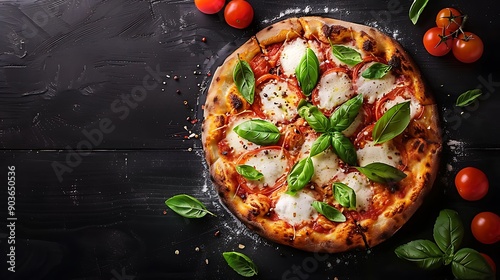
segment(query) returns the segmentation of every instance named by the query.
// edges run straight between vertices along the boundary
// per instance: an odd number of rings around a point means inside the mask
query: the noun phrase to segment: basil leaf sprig
[[[238,90],[243,97],[248,103],[253,104],[254,100],[255,90],[255,77],[253,72],[250,66],[247,61],[241,60],[238,55],[238,61],[233,71],[233,80],[238,89]]]
[[[240,275],[246,277],[250,277],[258,274],[258,268],[249,257],[242,253],[236,252],[224,252],[222,254],[228,265]]]
[[[310,127],[316,131],[321,133],[329,131],[330,127],[330,123],[329,119],[325,116],[321,112],[318,108],[311,104],[304,101],[299,103],[298,110],[298,114],[307,121]]]
[[[436,220],[433,230],[433,236],[436,243],[440,250],[445,253],[449,257],[457,249],[461,246],[462,241],[464,233],[464,228],[456,211],[442,211]]]
[[[392,68],[392,66],[378,62],[376,62],[362,72],[361,76],[366,79],[380,79],[384,77],[385,75],[389,73]]]
[[[336,131],[331,133],[332,145],[333,151],[338,155],[341,160],[350,165],[356,165],[357,161],[357,154],[354,146],[348,138],[339,132]]]
[[[287,194],[294,195],[299,191],[304,188],[311,179],[314,174],[314,166],[311,157],[306,157],[295,164],[290,172],[287,177],[288,187]]]
[[[354,49],[343,45],[333,45],[331,41],[330,42],[330,43],[332,50],[334,56],[342,62],[350,66],[353,66],[363,61],[361,54]]]
[[[165,204],[175,212],[180,215],[186,218],[201,218],[208,214],[214,216],[216,215],[207,210],[204,204],[197,199],[191,196],[184,194],[180,194],[172,197],[166,200]]]
[[[406,128],[410,122],[410,101],[406,101],[398,104],[392,107],[376,122],[372,132],[373,140],[375,144],[383,143],[392,139],[402,133]]]
[[[452,272],[454,276],[458,279],[494,279],[495,277],[491,267],[485,260],[479,252],[470,248],[462,248],[455,253],[452,260],[451,265]]]
[[[243,122],[236,126],[233,130],[241,137],[249,141],[259,145],[270,145],[275,144],[279,141],[280,137],[280,131],[275,125],[270,122],[263,120],[258,119],[254,119]]]
[[[443,263],[443,253],[435,243],[429,240],[415,240],[403,245],[396,248],[395,252],[398,257],[404,259],[414,262],[418,267],[425,269],[435,269],[441,267]]]
[[[330,117],[330,126],[332,130],[337,131],[342,131],[346,129],[353,123],[359,112],[363,104],[363,94],[359,94],[355,97],[350,99],[337,108]]]
[[[451,269],[453,274],[456,279],[494,279],[494,274],[492,268],[484,258],[475,250],[468,248],[459,249],[464,233],[463,229],[463,225],[457,212],[449,209],[443,209],[440,213],[435,223],[433,232],[434,242],[427,240],[415,240],[400,246],[395,249],[395,254],[400,258],[413,262],[418,266],[424,269],[435,269],[445,265],[451,264]]]
[[[482,95],[482,93],[481,89],[471,89],[473,90],[469,90],[463,93],[457,98],[456,102],[456,106],[461,107],[465,107],[471,105],[476,99]]]
[[[350,165],[356,165],[357,161],[357,155],[354,146],[349,139],[340,132],[344,130],[350,126],[358,114],[363,102],[363,98],[361,94],[340,105],[328,119],[318,108],[304,100],[299,102],[298,109],[299,115],[306,120],[312,129],[321,134],[313,143],[308,157],[298,162],[293,168],[287,177],[288,187],[288,193],[293,195],[306,186],[309,182],[314,174],[314,166],[311,158],[319,154],[327,149],[331,146],[333,151],[338,155],[340,159]]]
[[[398,169],[390,165],[383,163],[379,162],[375,162],[367,165],[363,167],[354,167],[363,174],[369,179],[376,182],[385,184],[398,182],[407,177],[405,173]]]
[[[428,3],[429,0],[414,0],[409,10],[409,17],[413,24],[415,25],[417,22],[421,14]]]
[[[333,182],[334,196],[335,200],[341,205],[349,209],[356,209],[356,194],[354,190],[344,183],[336,182],[334,184]]]
[[[313,208],[319,213],[323,215],[328,219],[334,222],[344,222],[347,220],[345,216],[340,211],[326,203],[318,201],[314,201],[312,204]]]
[[[312,49],[307,48],[305,53],[295,70],[295,73],[299,84],[305,96],[309,96],[316,85],[318,81],[319,77],[319,61],[316,55]]]
[[[236,171],[245,178],[249,180],[258,180],[264,177],[264,175],[253,167],[254,166],[246,165],[239,165],[237,166],[236,167]]]
[[[319,154],[329,148],[331,144],[331,135],[329,134],[322,134],[313,142],[310,152],[309,157],[313,157]]]

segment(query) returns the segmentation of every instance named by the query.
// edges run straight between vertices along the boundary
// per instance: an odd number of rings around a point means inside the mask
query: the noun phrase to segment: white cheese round
[[[264,85],[264,87],[258,92],[262,106],[261,108],[265,115],[268,116],[269,120],[275,123],[287,121],[293,119],[297,114],[297,105],[300,100],[299,95],[291,91],[287,82],[271,80]]]
[[[306,53],[308,45],[306,41],[302,38],[298,38],[291,41],[287,41],[284,45],[280,57],[280,62],[284,75],[291,76],[295,74],[295,70],[302,58]]]
[[[351,80],[346,73],[342,72],[336,72],[332,71],[322,76],[317,86],[318,92],[317,91],[318,108],[325,110],[331,110],[349,100],[354,94],[353,88],[352,87]]]
[[[363,94],[364,98],[371,104],[375,102],[379,98],[383,96],[393,90],[396,86],[396,80],[395,76],[391,73],[386,74],[383,78],[379,79],[366,79],[361,76],[361,73],[373,64],[374,62],[368,63],[361,68],[357,81],[355,81],[356,85],[356,90],[358,94]]]
[[[255,168],[255,169],[263,174],[263,178],[256,180],[252,181],[248,181],[249,185],[254,188],[257,187],[261,189],[274,186],[278,180],[280,178],[286,173],[288,164],[287,158],[283,156],[282,150],[278,149],[265,149],[267,150],[262,150],[256,153],[243,164],[249,165]]]
[[[275,212],[278,216],[281,219],[292,225],[294,225],[317,218],[318,214],[316,210],[312,206],[312,204],[315,200],[315,198],[304,192],[299,192],[293,196],[283,193],[278,200],[274,209]]]
[[[378,162],[384,163],[390,165],[394,167],[398,166],[401,159],[400,152],[396,148],[390,141],[375,145],[372,141],[368,141],[362,149],[357,150],[357,155],[359,162],[360,166],[365,166],[371,163]]]

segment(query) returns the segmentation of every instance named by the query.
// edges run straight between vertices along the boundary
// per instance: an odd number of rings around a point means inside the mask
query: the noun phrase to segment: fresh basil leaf
[[[427,240],[416,240],[400,246],[395,249],[395,253],[399,258],[407,260],[415,263],[419,267],[425,269],[434,269],[439,268],[442,264],[442,252],[436,244],[431,241]]]
[[[280,135],[279,129],[272,123],[264,120],[254,119],[243,122],[235,127],[233,130],[241,137],[256,144],[261,145],[271,145],[276,143],[279,141]]]
[[[330,126],[330,122],[328,118],[325,116],[323,114],[318,108],[310,104],[308,104],[300,107],[298,110],[299,115],[307,121],[311,128],[320,133],[328,131]]]
[[[428,3],[428,0],[414,0],[409,10],[409,17],[413,24],[415,25],[417,22],[419,18],[419,17]]]
[[[298,110],[299,112],[302,107],[307,107],[303,109],[306,109],[311,107],[314,106],[305,99],[301,99],[298,104],[297,108],[297,112]]]
[[[239,91],[243,97],[248,103],[253,104],[254,100],[255,88],[255,77],[253,72],[250,66],[246,61],[242,60],[238,56],[238,61],[233,71],[233,80]]]
[[[326,150],[331,144],[331,138],[330,134],[326,133],[321,135],[314,141],[314,142],[311,147],[310,154],[309,156],[312,157]]]
[[[456,102],[456,106],[460,107],[464,107],[472,104],[478,97],[482,95],[482,93],[481,89],[472,89],[474,90],[469,90],[463,93],[457,98]]]
[[[291,195],[295,195],[298,191],[302,189],[309,183],[311,179],[314,174],[314,166],[311,158],[308,157],[301,160],[294,165],[291,171],[287,176],[288,188],[287,193]]]
[[[452,274],[458,279],[495,279],[494,275],[495,276],[491,267],[488,263],[481,255],[481,254],[474,250],[469,248],[463,248],[458,250],[453,257],[453,260],[451,264]]]
[[[361,107],[363,103],[363,96],[364,95],[360,94],[355,97],[347,101],[337,108],[330,117],[330,126],[332,130],[338,131],[342,131],[348,128],[352,123],[357,116]]]
[[[295,70],[296,77],[303,92],[306,96],[310,95],[317,83],[319,78],[319,61],[316,55],[312,49],[307,48],[306,53],[302,58]]]
[[[331,134],[331,136],[332,144],[334,152],[338,155],[341,160],[350,165],[356,165],[357,163],[357,155],[354,146],[349,139],[350,138],[345,137],[342,133],[336,131]]]
[[[366,79],[379,79],[383,78],[386,74],[390,72],[392,66],[378,62],[376,62],[362,72],[361,76]]]
[[[363,61],[361,54],[354,49],[346,46],[340,45],[334,45],[330,42],[332,50],[334,56],[342,62],[350,66],[353,66]]]
[[[363,167],[356,167],[356,169],[367,177],[371,180],[380,183],[392,183],[400,181],[407,176],[404,172],[394,167],[384,163],[379,162],[375,162],[367,165]]]
[[[349,209],[356,209],[356,194],[352,188],[351,188],[347,185],[339,182],[335,182],[334,184],[333,182],[334,193],[334,197],[337,202],[344,207],[348,208]]]
[[[184,194],[180,194],[172,197],[166,200],[165,203],[168,207],[178,214],[186,218],[200,218],[204,217],[207,213],[213,216],[216,215],[207,210],[203,203],[202,203],[197,199],[191,196]]]
[[[372,134],[375,145],[376,144],[382,143],[390,140],[397,136],[404,131],[410,122],[410,101],[405,101],[407,102],[400,103],[390,108],[376,123],[373,129]]]
[[[264,177],[264,175],[253,167],[254,166],[246,165],[239,165],[237,166],[236,167],[236,171],[245,178],[249,180],[258,180]]]
[[[258,268],[249,257],[241,253],[237,252],[223,252],[223,256],[229,266],[239,274],[245,277],[250,277],[258,274]]]
[[[321,214],[331,221],[336,222],[344,222],[346,221],[346,217],[340,211],[326,203],[318,201],[314,201],[312,204],[313,208]]]
[[[443,209],[440,213],[434,225],[433,234],[434,239],[439,248],[447,255],[453,255],[456,249],[460,247],[463,237],[464,233],[464,228],[460,218],[457,212],[449,209]]]

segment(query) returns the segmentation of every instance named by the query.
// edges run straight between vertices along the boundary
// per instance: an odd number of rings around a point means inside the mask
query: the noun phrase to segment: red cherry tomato
[[[428,53],[434,56],[443,56],[447,54],[451,49],[453,41],[452,40],[452,36],[450,36],[450,32],[444,28],[436,27],[431,28],[424,34],[423,41],[424,46]]]
[[[453,55],[460,61],[466,63],[471,63],[477,61],[482,55],[484,50],[484,46],[482,41],[480,37],[473,33],[469,32],[465,32],[460,34],[454,39],[452,49]]]
[[[472,167],[466,167],[458,172],[455,178],[455,185],[461,197],[466,200],[471,201],[475,201],[480,199],[484,197],[488,191],[489,187],[489,183],[488,179],[484,173],[480,170],[476,168]]]
[[[494,274],[496,273],[496,265],[492,258],[489,256],[483,253],[480,253],[487,262],[491,267]]]
[[[224,17],[227,23],[231,26],[235,28],[242,29],[247,27],[251,24],[254,15],[254,11],[251,5],[247,1],[243,0],[231,0],[226,6],[224,12]]]
[[[224,7],[225,1],[226,0],[194,0],[195,5],[202,13],[209,14],[214,14],[218,12]]]
[[[436,23],[437,27],[444,28],[448,30],[449,32],[453,32],[457,30],[462,24],[463,18],[463,16],[457,9],[453,8],[445,8],[441,10],[437,13],[436,19]]]
[[[498,242],[500,239],[500,217],[492,212],[481,212],[474,217],[471,223],[471,230],[474,237],[480,242],[484,244],[492,244]]]

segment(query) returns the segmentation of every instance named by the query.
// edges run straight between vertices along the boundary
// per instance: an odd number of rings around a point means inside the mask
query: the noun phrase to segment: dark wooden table
[[[432,227],[440,210],[446,207],[458,211],[466,228],[463,245],[490,254],[500,266],[500,244],[482,245],[472,237],[469,226],[474,214],[483,211],[499,212],[500,186],[500,143],[499,139],[500,85],[499,56],[500,5],[494,0],[475,1],[457,0],[453,4],[431,0],[415,27],[408,19],[409,1],[393,0],[375,1],[249,0],[255,10],[255,20],[249,28],[241,30],[231,28],[224,21],[222,14],[204,15],[196,9],[192,0],[166,1],[111,0],[63,1],[44,1],[25,0],[0,2],[0,182],[0,210],[1,279],[231,279],[239,277],[223,260],[221,252],[234,250],[243,252],[253,259],[260,269],[260,279],[453,279],[449,266],[428,272],[397,258],[393,251],[399,245],[418,238],[432,239]],[[389,240],[371,250],[328,255],[313,254],[268,242],[245,228],[220,203],[208,177],[199,137],[203,104],[210,75],[227,55],[263,27],[285,18],[305,15],[321,15],[376,27],[398,40],[417,62],[439,105],[444,135],[444,148],[440,171],[432,192],[412,219]],[[438,10],[451,4],[470,15],[465,28],[482,36],[486,51],[479,62],[463,65],[450,55],[438,58],[427,54],[421,42],[424,32],[434,25],[434,18]],[[490,193],[479,202],[467,202],[459,197],[453,183],[456,172],[464,166],[475,166],[485,171],[490,181]],[[184,219],[166,208],[164,200],[178,193],[190,194],[204,202],[217,216],[194,220]],[[484,95],[472,106],[461,110],[453,105],[459,94],[472,88],[482,88]],[[8,271],[11,247],[7,240],[15,239],[15,273]],[[9,168],[15,167],[15,193],[8,195]],[[15,196],[15,208],[9,217],[8,196]]]

